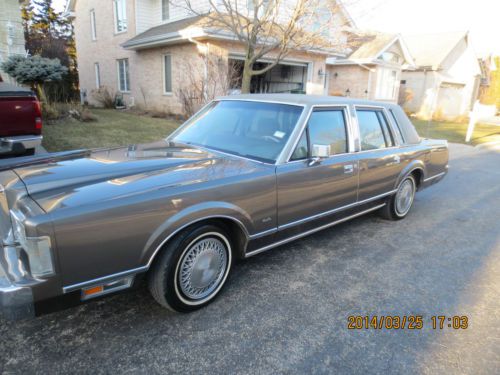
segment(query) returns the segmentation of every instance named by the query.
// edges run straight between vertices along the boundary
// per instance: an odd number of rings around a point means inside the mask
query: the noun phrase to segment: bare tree
[[[293,51],[332,50],[339,46],[339,42],[331,32],[335,28],[340,25],[335,25],[335,14],[339,12],[340,3],[334,0],[207,0],[208,6],[200,8],[192,4],[191,0],[171,0],[170,3],[174,6],[183,8],[192,14],[203,17],[204,26],[215,31],[224,32],[243,44],[245,51],[241,89],[242,93],[249,93],[252,76],[264,74],[275,66]],[[254,69],[254,65],[264,57],[271,62],[261,69]]]
[[[176,92],[177,97],[179,98],[182,105],[184,114],[189,117],[199,110],[203,105],[219,96],[227,95],[229,91],[233,88],[238,79],[237,72],[234,66],[217,51],[206,51],[203,57],[203,66],[200,70],[199,62],[187,62],[185,70],[181,73],[182,77],[177,80],[180,84]]]

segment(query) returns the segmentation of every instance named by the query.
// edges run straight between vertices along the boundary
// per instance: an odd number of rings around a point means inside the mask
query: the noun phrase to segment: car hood
[[[76,153],[72,156],[47,158],[48,162],[37,162],[32,165],[21,166],[14,169],[25,185],[30,196],[47,212],[59,209],[97,203],[171,187],[203,183],[210,180],[221,179],[252,172],[259,167],[259,163],[206,150],[188,145],[166,141],[154,143]]]

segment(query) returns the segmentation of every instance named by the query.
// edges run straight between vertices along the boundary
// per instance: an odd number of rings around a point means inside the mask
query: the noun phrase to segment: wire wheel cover
[[[401,185],[398,190],[396,197],[396,210],[399,215],[405,215],[410,209],[413,202],[414,196],[414,185],[411,180],[407,179]]]
[[[202,299],[210,295],[219,285],[224,276],[225,271],[228,263],[228,256],[226,246],[219,239],[212,237],[206,237],[198,241],[192,245],[185,254],[181,261],[178,278],[181,291],[187,297],[194,300]]]

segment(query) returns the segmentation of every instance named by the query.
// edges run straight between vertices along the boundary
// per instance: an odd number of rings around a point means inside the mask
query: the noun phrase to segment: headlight
[[[27,237],[24,223],[25,217],[19,210],[10,210],[12,221],[13,234],[15,241],[19,243],[26,253],[28,257],[31,273],[33,277],[42,277],[54,274],[54,269],[51,251],[51,245],[50,238],[45,236],[41,237]]]

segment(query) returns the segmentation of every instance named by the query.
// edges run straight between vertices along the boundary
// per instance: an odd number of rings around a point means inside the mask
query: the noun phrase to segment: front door
[[[403,164],[399,154],[400,150],[396,145],[395,136],[392,131],[382,108],[366,107],[368,108],[356,107],[356,115],[359,129],[360,149],[358,153],[359,161],[359,189],[358,200],[362,201],[390,193],[395,188],[394,184],[403,168]]]
[[[306,127],[289,162],[277,167],[278,225],[282,229],[310,220],[334,210],[356,202],[358,179],[358,168],[355,154],[350,153],[346,107],[315,108],[310,116]]]

